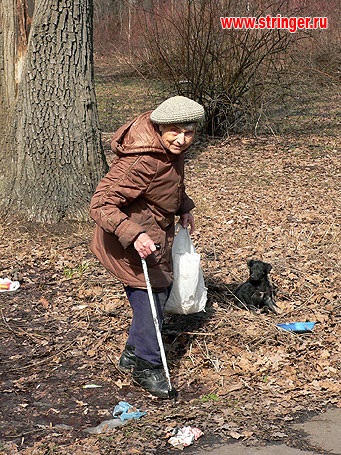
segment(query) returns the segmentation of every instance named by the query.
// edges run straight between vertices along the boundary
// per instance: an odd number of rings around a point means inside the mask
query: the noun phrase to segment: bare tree
[[[263,30],[237,29],[222,30],[219,16],[250,16],[257,17],[268,14],[276,15],[280,11],[283,15],[289,10],[285,0],[268,0],[253,2],[245,0],[185,0],[181,2],[169,1],[145,14],[139,27],[135,27],[142,36],[140,40],[140,46],[136,51],[135,61],[139,61],[143,70],[149,69],[149,73],[171,83],[174,91],[195,99],[205,106],[206,114],[206,130],[210,135],[223,136],[231,130],[240,128],[246,125],[255,127],[263,106],[264,97],[269,87],[268,82],[273,83],[280,72],[288,46],[298,38],[284,30]]]
[[[12,31],[9,36],[0,35],[0,50],[3,62],[0,66],[0,77],[4,87],[1,91],[1,103],[6,109],[6,119],[0,118],[0,129],[6,127],[7,134],[0,152],[0,209],[2,213],[19,214],[30,220],[54,222],[63,219],[85,219],[88,201],[98,181],[106,170],[106,163],[101,145],[94,87],[93,62],[92,19],[93,7],[92,0],[35,0],[34,13],[28,39],[23,43],[23,35],[28,34],[27,7],[25,0],[3,0],[0,6],[1,31],[9,24]]]

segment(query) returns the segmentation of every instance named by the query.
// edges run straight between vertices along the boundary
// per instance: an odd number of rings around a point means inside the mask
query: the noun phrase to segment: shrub
[[[282,15],[289,17],[318,12],[319,1],[310,11],[303,0],[260,0],[256,2],[241,0],[147,0],[140,2],[123,0],[116,3],[115,23],[116,39],[106,41],[106,47],[116,54],[117,62],[128,62],[140,75],[165,81],[169,84],[171,93],[190,97],[204,105],[206,113],[205,132],[212,136],[226,136],[229,132],[244,129],[256,131],[267,111],[268,106],[276,100],[289,85],[288,80],[302,74],[302,66],[307,66],[307,72],[313,68],[321,72],[321,67],[335,60],[335,48],[325,38],[324,32],[308,33],[304,31],[290,33],[286,30],[233,30],[222,30],[220,16],[253,17]],[[122,4],[126,4],[126,16],[122,15]],[[325,47],[315,44],[322,43],[324,38]]]

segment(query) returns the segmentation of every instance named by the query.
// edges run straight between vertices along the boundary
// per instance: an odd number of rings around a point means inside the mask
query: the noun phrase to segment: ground
[[[336,90],[326,89],[330,97],[309,105],[302,97],[301,108],[291,112],[290,118],[281,119],[281,132],[256,137],[232,135],[223,141],[207,141],[201,138],[187,155],[186,168],[187,193],[196,201],[195,217],[197,228],[192,238],[201,257],[208,293],[207,312],[186,316],[166,315],[163,334],[173,383],[180,393],[177,403],[155,399],[133,384],[130,376],[120,373],[116,365],[125,343],[131,313],[121,285],[102,268],[88,249],[93,227],[92,222],[43,226],[3,221],[0,226],[2,240],[0,264],[0,277],[18,278],[22,284],[17,292],[0,294],[1,328],[1,454],[165,454],[174,452],[165,435],[172,427],[188,425],[199,427],[204,433],[203,442],[218,438],[242,440],[251,445],[266,441],[297,443],[284,429],[287,423],[329,407],[340,407],[340,240],[340,198],[339,189],[340,163]],[[278,287],[277,303],[280,308],[279,315],[255,314],[236,308],[232,291],[247,278],[247,262],[251,257],[272,263],[271,278]],[[148,413],[144,417],[101,435],[89,435],[84,430],[110,418],[114,405],[123,400]],[[278,330],[276,323],[313,320],[316,324],[312,333],[296,334]],[[109,134],[103,134],[103,143],[107,149]],[[93,384],[101,387],[83,388]]]

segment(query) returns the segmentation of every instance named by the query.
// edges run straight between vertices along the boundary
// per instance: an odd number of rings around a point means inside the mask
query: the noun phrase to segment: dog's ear
[[[268,273],[271,271],[272,267],[273,266],[269,263],[265,263],[267,272]]]
[[[251,260],[248,261],[247,264],[250,269],[253,265],[255,261],[251,259]]]

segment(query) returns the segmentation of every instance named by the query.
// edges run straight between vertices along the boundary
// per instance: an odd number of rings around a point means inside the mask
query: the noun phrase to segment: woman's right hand
[[[134,243],[134,247],[138,253],[140,257],[145,259],[147,257],[155,251],[156,251],[156,247],[154,243],[147,233],[141,233],[136,239]]]

